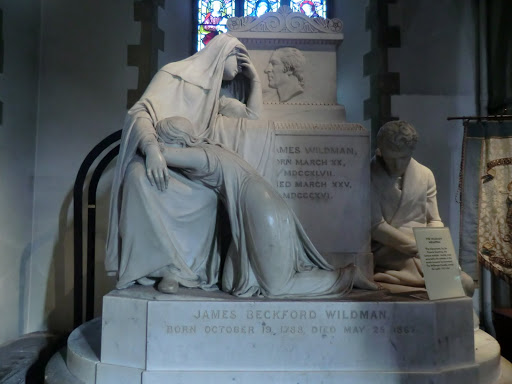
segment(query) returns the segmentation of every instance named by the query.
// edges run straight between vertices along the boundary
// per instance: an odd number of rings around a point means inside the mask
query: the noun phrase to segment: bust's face
[[[412,151],[407,149],[406,150],[396,151],[386,148],[379,148],[380,154],[383,160],[386,169],[389,175],[393,177],[398,177],[403,176],[409,164],[412,157]]]
[[[285,72],[285,68],[281,60],[279,53],[274,53],[271,58],[267,66],[264,71],[267,74],[269,82],[269,87],[274,88],[278,88],[284,84],[288,81],[288,73]]]

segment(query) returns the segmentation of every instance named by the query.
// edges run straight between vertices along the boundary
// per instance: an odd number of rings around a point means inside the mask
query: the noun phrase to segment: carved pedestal
[[[471,319],[472,305],[470,298],[435,301],[418,300],[410,296],[388,295],[384,293],[366,293],[352,294],[351,301],[327,300],[296,300],[236,299],[220,292],[180,289],[177,295],[164,295],[149,287],[136,286],[125,290],[112,292],[105,297],[103,319],[96,319],[76,329],[69,338],[67,352],[67,371],[60,360],[50,364],[55,371],[59,361],[61,374],[47,384],[65,383],[114,384],[206,383],[211,384],[240,383],[298,384],[338,383],[365,384],[370,383],[447,384],[456,383],[479,384],[496,383],[500,374],[499,346],[494,339],[480,331],[474,333]]]
[[[300,13],[292,13],[289,7],[281,7],[278,12],[265,14],[259,18],[250,17],[229,19],[228,24],[231,33],[245,44],[258,71],[262,83],[264,104],[264,119],[275,121],[276,129],[272,183],[295,212],[315,246],[333,265],[342,266],[352,263],[359,265],[369,277],[373,275],[370,248],[369,162],[370,141],[369,134],[362,125],[345,122],[345,108],[337,103],[337,48],[343,39],[342,22],[337,19],[327,19],[309,18]]]

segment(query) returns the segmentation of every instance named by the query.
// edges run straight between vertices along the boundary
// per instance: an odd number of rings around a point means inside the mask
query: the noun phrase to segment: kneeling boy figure
[[[375,155],[371,160],[372,228],[372,250],[375,262],[375,281],[390,284],[412,287],[425,288],[425,283],[413,231],[414,227],[443,227],[437,206],[435,178],[431,170],[411,158],[418,139],[418,134],[412,125],[404,121],[392,121],[383,125],[377,135],[377,147]],[[473,283],[470,277],[462,271],[462,280],[466,294],[471,293]]]

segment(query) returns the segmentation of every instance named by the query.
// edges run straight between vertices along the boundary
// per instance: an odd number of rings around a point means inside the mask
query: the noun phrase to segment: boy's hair
[[[379,130],[376,138],[377,148],[388,148],[393,151],[398,151],[407,150],[414,151],[418,138],[418,134],[415,128],[410,123],[400,120],[398,121],[391,121],[384,124]]]

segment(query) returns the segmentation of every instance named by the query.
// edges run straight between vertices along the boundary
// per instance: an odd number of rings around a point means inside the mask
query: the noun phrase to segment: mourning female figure
[[[189,121],[181,117],[166,118],[157,124],[157,132],[163,143],[161,150],[169,167],[182,172],[184,176],[192,182],[199,183],[212,190],[217,194],[228,212],[233,241],[227,257],[223,277],[222,289],[236,296],[296,297],[341,296],[349,292],[353,286],[368,289],[377,289],[376,285],[367,279],[356,266],[351,265],[343,269],[336,270],[326,262],[312,244],[293,212],[282,198],[266,180],[244,160],[231,151],[207,140],[194,138],[188,132],[195,131]]]
[[[158,147],[155,129],[156,122],[168,117],[178,115],[188,118],[193,124],[193,131],[188,133],[194,137],[212,139],[239,153],[262,173],[264,171],[273,134],[270,124],[256,121],[261,109],[261,88],[258,77],[245,48],[237,39],[227,34],[221,34],[213,39],[203,50],[187,59],[164,66],[154,77],[142,97],[128,112],[123,130],[120,151],[113,183],[111,198],[109,232],[107,242],[106,271],[118,273],[117,288],[124,288],[138,281],[144,284],[154,283],[146,277],[168,277],[186,287],[213,288],[218,280],[219,264],[216,230],[218,198],[212,190],[169,169]]]

